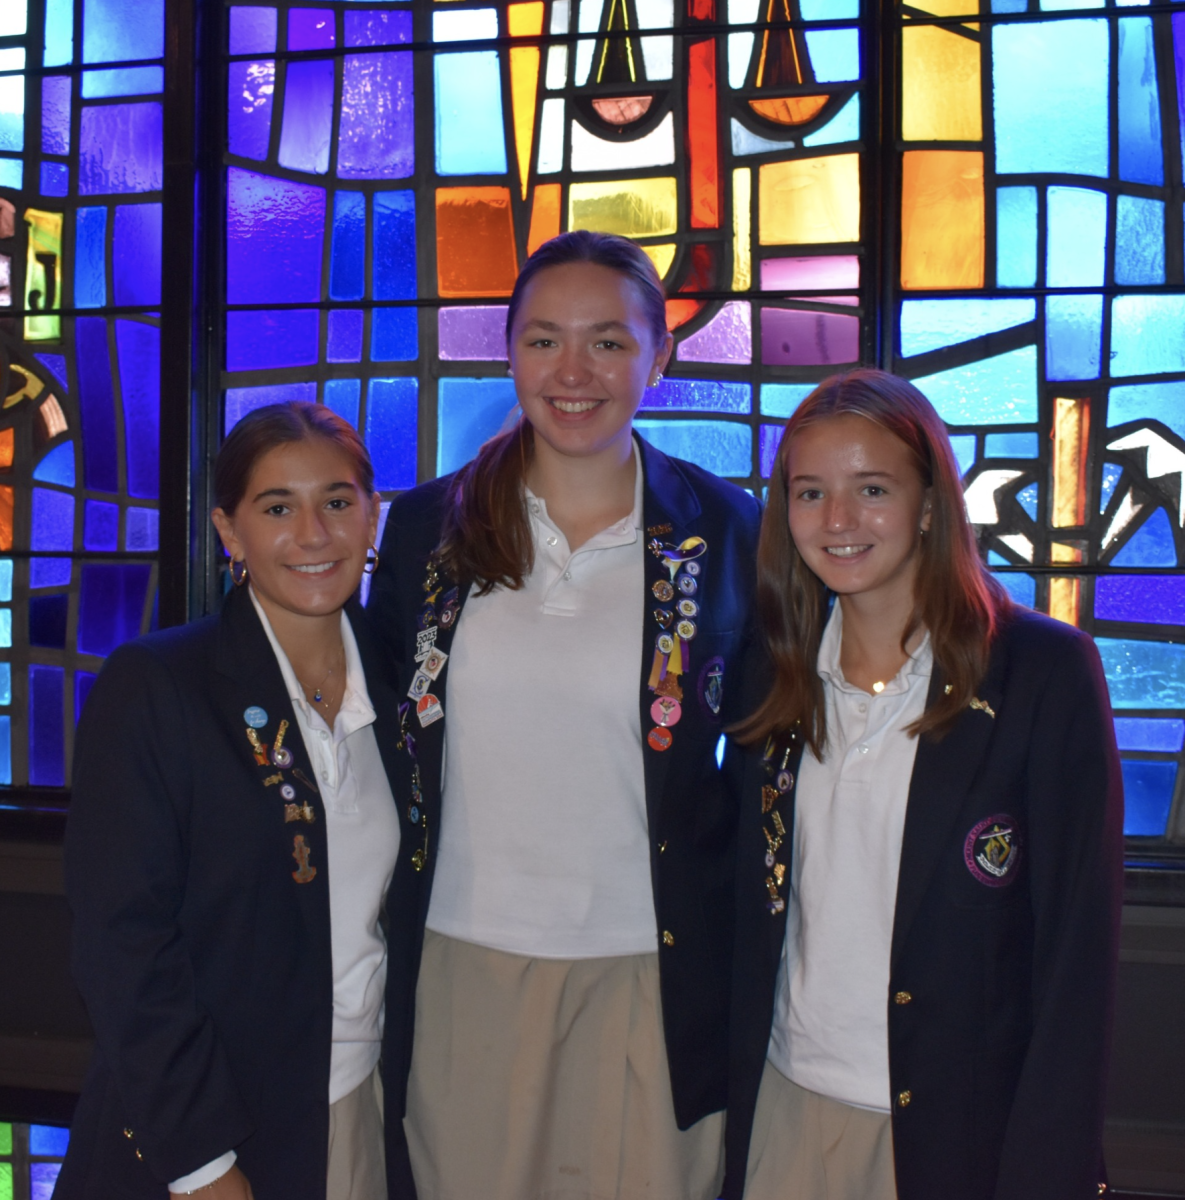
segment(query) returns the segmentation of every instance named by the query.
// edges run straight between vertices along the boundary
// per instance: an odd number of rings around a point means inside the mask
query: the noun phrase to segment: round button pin
[[[293,757],[291,752],[285,747],[281,747],[277,749],[273,749],[271,756],[273,764],[281,769],[285,769],[291,766],[293,762]]]
[[[657,580],[652,587],[652,593],[657,600],[664,603],[670,601],[675,595],[674,587],[667,580]]]
[[[289,784],[283,784],[280,789],[280,793],[284,800],[289,801],[294,800],[296,793],[294,787]]]
[[[776,784],[779,792],[784,793],[788,791],[793,786],[794,778],[792,773],[788,771],[780,771],[776,778]]]
[[[254,705],[247,708],[243,713],[243,717],[247,725],[254,729],[258,729],[262,728],[267,724],[268,718],[267,712],[261,707]]]
[[[690,641],[696,636],[697,628],[693,621],[683,620],[676,625],[676,633],[683,641]]]
[[[669,749],[673,741],[673,736],[668,729],[661,727],[655,727],[649,732],[647,740],[649,745],[653,750],[661,752]]]
[[[420,817],[420,812],[418,807],[414,804],[409,806],[408,811],[408,820],[414,825],[419,823]]]
[[[680,615],[685,618],[695,618],[699,612],[699,605],[695,600],[688,598],[684,598],[679,601],[677,605],[677,610]]]
[[[682,708],[679,701],[671,697],[660,697],[653,702],[650,712],[652,719],[659,727],[670,727],[676,725],[681,718]]]
[[[669,655],[673,652],[675,644],[674,638],[669,633],[664,633],[659,635],[656,641],[656,646],[660,654]]]
[[[695,594],[697,590],[697,581],[691,574],[682,574],[678,579],[677,583],[680,591],[687,596],[691,596]]]
[[[690,576],[698,576],[701,571],[701,565],[697,562],[692,561],[685,564],[684,569]]]

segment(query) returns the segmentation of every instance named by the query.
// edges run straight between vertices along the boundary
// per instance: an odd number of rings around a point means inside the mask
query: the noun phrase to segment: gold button
[[[910,1090],[905,1090],[900,1092],[897,1098],[899,1108],[906,1108],[910,1105],[912,1098],[912,1094]]]
[[[666,849],[669,842],[665,841],[661,842],[658,848],[660,854],[664,854]]]
[[[128,1128],[124,1128],[123,1133],[126,1139],[130,1139],[134,1137],[133,1129]]]
[[[898,1005],[906,1005],[912,1002],[912,995],[907,991],[898,991],[894,997],[894,1002]]]
[[[662,935],[662,939],[664,946],[670,947],[674,945],[674,938],[671,932],[664,930]]]

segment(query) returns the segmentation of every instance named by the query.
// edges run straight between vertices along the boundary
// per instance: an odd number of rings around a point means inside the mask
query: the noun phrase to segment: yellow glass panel
[[[642,248],[654,264],[660,278],[664,278],[669,270],[674,258],[676,250],[676,245],[671,243],[642,246]]]
[[[1049,615],[1070,625],[1078,626],[1079,621],[1081,591],[1079,578],[1056,577],[1049,580]],[[1051,547],[1051,561],[1055,563],[1062,562],[1082,562],[1082,550],[1073,544],[1053,543]]]
[[[907,151],[903,156],[902,201],[902,244],[901,283],[905,289],[982,287],[984,282],[984,207],[983,154],[977,151]]]
[[[911,7],[939,16],[978,15],[978,5],[976,0],[911,0]]]
[[[26,270],[25,309],[51,312],[59,308],[62,275],[61,254],[62,214],[28,209],[25,213],[25,221],[29,229],[28,253]],[[31,341],[56,340],[60,338],[60,318],[55,315],[26,316],[24,324],[24,337]]]
[[[759,167],[759,238],[762,245],[801,244],[856,241],[859,235],[860,204],[859,154],[852,153],[766,164]]]
[[[614,181],[573,183],[569,189],[569,230],[585,229],[631,237],[661,236],[672,235],[677,231],[677,184],[673,177]]]
[[[5,397],[2,408],[7,409],[13,407],[25,398],[36,398],[43,391],[43,384],[39,378],[15,364],[9,364],[9,388],[13,390]]]
[[[535,122],[541,55],[539,47],[512,47],[509,52],[511,83],[511,95],[516,147],[522,197],[527,196]],[[508,29],[511,37],[530,37],[542,35],[545,7],[540,0],[534,2],[511,4],[508,9]]]
[[[1055,527],[1078,526],[1084,524],[1086,517],[1086,473],[1090,418],[1089,402],[1084,399],[1054,398],[1052,522]]]
[[[979,141],[982,137],[980,43],[935,26],[907,27],[903,31],[902,135],[905,141],[941,140],[952,141]]]
[[[751,239],[751,203],[752,173],[750,167],[733,170],[733,272],[731,288],[735,291],[746,291],[750,289],[752,280]]]

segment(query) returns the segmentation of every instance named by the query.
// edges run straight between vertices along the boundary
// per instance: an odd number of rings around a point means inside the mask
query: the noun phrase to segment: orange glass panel
[[[560,233],[561,196],[561,184],[545,184],[536,186],[534,190],[530,225],[528,237],[527,251],[530,255],[543,243]]]
[[[511,93],[516,149],[522,193],[524,200],[528,190],[536,111],[541,55],[539,47],[512,47],[509,52],[511,83]],[[508,9],[508,27],[511,37],[537,37],[543,32],[544,6],[540,0],[534,2],[511,4]]]
[[[901,286],[906,289],[983,287],[984,279],[984,202],[983,157],[981,151],[910,151],[903,154]]]
[[[14,431],[11,427],[0,432],[0,470],[10,470],[14,461]]]
[[[804,123],[814,118],[822,109],[830,97],[826,95],[813,95],[809,96],[795,96],[748,101],[750,108],[760,116],[780,124],[793,126]]]
[[[1079,578],[1054,577],[1049,580],[1049,615],[1068,624],[1077,626],[1079,622],[1081,591]],[[1051,543],[1051,561],[1055,563],[1064,562],[1082,562],[1082,552],[1080,548],[1071,544],[1059,543]]]
[[[935,26],[905,26],[902,35],[902,135],[905,140],[979,141],[982,136],[980,43],[958,34]]]
[[[690,220],[692,228],[717,228],[720,223],[721,199],[717,125],[718,121],[717,102],[715,38],[691,44],[688,54],[688,145],[691,207]]]
[[[11,550],[13,546],[13,524],[14,496],[13,487],[3,486],[0,490],[0,550],[7,551]]]
[[[544,5],[542,0],[533,0],[533,2],[510,4],[508,10],[508,29],[511,37],[536,37],[542,35],[544,18]]]
[[[438,288],[441,297],[477,297],[510,295],[517,273],[517,260],[509,189],[502,187],[458,187],[436,189],[436,233]]]
[[[716,286],[718,261],[715,247],[704,243],[695,243],[690,246],[688,265],[683,282],[679,288],[679,292],[710,291]],[[668,328],[672,330],[692,319],[705,307],[706,301],[677,298],[668,301],[666,308]]]
[[[859,155],[852,153],[766,164],[759,167],[759,240],[762,245],[800,244],[855,241],[859,237],[860,202]]]
[[[1054,527],[1080,526],[1085,523],[1086,515],[1086,478],[1090,417],[1089,400],[1060,398],[1054,398],[1052,517]]]

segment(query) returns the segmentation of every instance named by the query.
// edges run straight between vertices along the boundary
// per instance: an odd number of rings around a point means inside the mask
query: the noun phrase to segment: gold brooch
[[[990,717],[995,719],[996,715],[991,706],[985,701],[978,698],[973,698],[970,702],[970,708],[976,710],[984,712]]]

